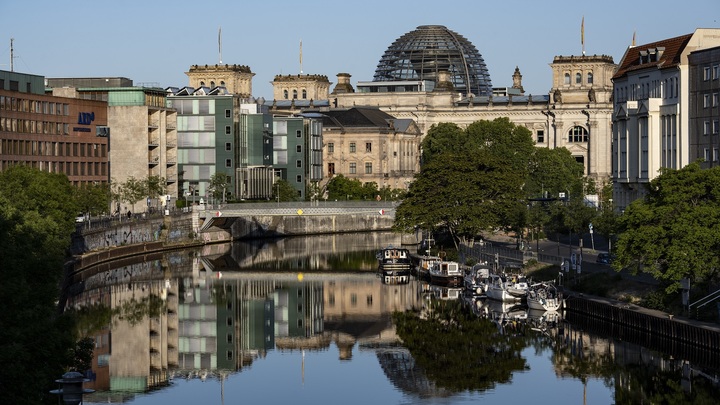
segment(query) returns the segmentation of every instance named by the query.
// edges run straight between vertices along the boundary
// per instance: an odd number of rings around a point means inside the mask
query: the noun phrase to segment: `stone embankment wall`
[[[302,215],[290,216],[256,215],[249,217],[239,217],[232,226],[232,235],[234,239],[241,239],[283,236],[327,234],[351,232],[386,231],[392,227],[394,219],[389,216],[361,214],[338,214],[334,215]]]

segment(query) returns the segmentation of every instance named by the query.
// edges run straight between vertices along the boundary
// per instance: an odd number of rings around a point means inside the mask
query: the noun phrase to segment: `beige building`
[[[273,82],[273,98],[276,100],[327,100],[331,84],[328,80],[327,76],[319,75],[298,74],[296,75],[276,75]]]
[[[694,33],[628,48],[613,79],[614,87],[614,165],[613,169],[614,183],[613,199],[616,209],[623,210],[633,201],[646,195],[646,185],[657,176],[661,168],[680,169],[691,162],[691,138],[695,135],[690,133],[690,107],[691,93],[689,56],[692,52],[720,46],[720,29],[697,29]]]
[[[223,87],[227,89],[228,93],[235,95],[241,98],[247,98],[252,96],[252,78],[255,74],[251,72],[250,68],[244,65],[216,64],[214,65],[192,65],[188,72],[184,72],[188,77],[190,87],[195,88],[207,87],[211,89],[217,87]]]

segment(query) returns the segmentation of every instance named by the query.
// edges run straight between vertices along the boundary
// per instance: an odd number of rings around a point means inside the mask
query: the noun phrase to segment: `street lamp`
[[[83,402],[82,398],[84,394],[95,392],[91,389],[83,389],[82,384],[89,381],[89,379],[84,378],[83,374],[75,371],[64,373],[61,379],[55,381],[60,384],[60,389],[51,390],[50,393],[60,396],[63,404],[70,405],[78,405]]]

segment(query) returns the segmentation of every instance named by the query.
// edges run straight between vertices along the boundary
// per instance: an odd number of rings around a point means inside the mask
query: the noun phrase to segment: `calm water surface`
[[[567,321],[556,315],[530,312],[524,308],[463,297],[459,290],[437,288],[416,280],[404,285],[384,285],[376,275],[375,251],[380,247],[400,242],[393,234],[375,233],[298,238],[254,244],[236,243],[168,253],[96,268],[79,277],[70,306],[82,311],[87,334],[96,340],[95,362],[86,387],[97,391],[85,397],[85,403],[168,404],[440,404],[487,403],[585,404],[642,403],[712,403],[719,393],[717,382],[717,354],[688,351],[667,354],[595,332],[581,320]],[[438,348],[446,340],[456,346],[441,353],[416,345],[411,335],[401,341],[402,332],[391,316],[396,312],[428,310],[462,310],[479,330],[472,338],[450,330],[439,333]],[[440,366],[426,359],[436,355],[452,364]],[[473,337],[494,343],[492,347],[476,343]]]

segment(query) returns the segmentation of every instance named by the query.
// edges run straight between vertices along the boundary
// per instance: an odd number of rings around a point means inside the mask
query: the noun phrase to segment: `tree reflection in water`
[[[505,329],[506,334],[502,334],[497,326],[489,320],[478,318],[468,311],[463,309],[458,301],[430,301],[428,310],[423,313],[395,313],[394,318],[399,336],[412,355],[416,363],[425,373],[426,377],[434,383],[437,388],[451,392],[472,391],[484,391],[492,388],[498,383],[508,383],[514,371],[528,370],[527,362],[520,354],[521,350],[527,346],[527,328],[522,324],[516,323]]]

